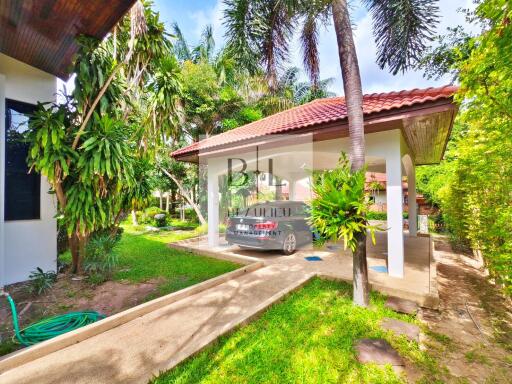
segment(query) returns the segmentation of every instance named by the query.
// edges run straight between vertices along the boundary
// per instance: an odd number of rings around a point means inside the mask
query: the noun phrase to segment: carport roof
[[[404,130],[408,127],[415,127],[414,132],[410,129],[404,135],[412,151],[421,152],[421,148],[415,146],[438,146],[429,160],[422,154],[415,161],[419,164],[425,164],[439,161],[442,156],[456,110],[453,100],[453,96],[458,87],[449,85],[437,88],[405,90],[397,92],[367,94],[363,96],[363,108],[365,119],[365,133],[383,130],[400,128]],[[213,151],[218,152],[224,148],[228,149],[240,144],[270,135],[312,132],[316,134],[325,133],[332,127],[347,131],[342,136],[348,134],[347,119],[347,112],[344,97],[334,97],[315,100],[309,103],[301,105],[195,143],[180,149],[172,153],[173,157],[179,160],[197,162],[198,153],[205,154]],[[368,125],[376,118],[379,124]],[[391,121],[395,121],[395,125],[389,125]],[[401,125],[396,125],[397,120]]]

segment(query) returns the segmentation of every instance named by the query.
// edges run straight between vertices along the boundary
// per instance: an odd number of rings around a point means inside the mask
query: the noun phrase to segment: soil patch
[[[100,285],[93,285],[84,280],[73,280],[70,275],[62,274],[49,292],[39,296],[32,295],[28,291],[28,285],[24,283],[15,284],[5,288],[16,302],[20,327],[26,326],[43,318],[72,311],[93,310],[109,316],[142,303],[155,294],[162,279],[155,279],[142,283],[137,284],[120,281],[108,281]],[[9,341],[13,337],[12,326],[12,314],[4,297],[0,302],[0,342]]]
[[[484,269],[478,267],[478,263],[467,254],[453,251],[447,238],[436,237],[435,242],[436,257],[438,261],[437,271],[440,306],[438,311],[421,309],[419,315],[429,328],[425,342],[426,347],[448,370],[445,383],[509,383],[512,376],[512,317],[510,301],[501,295],[498,288],[490,282]]]

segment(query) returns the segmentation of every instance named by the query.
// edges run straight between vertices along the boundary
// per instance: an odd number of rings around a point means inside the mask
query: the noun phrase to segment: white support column
[[[411,168],[408,172],[407,179],[408,177],[408,210],[409,232],[410,236],[417,236],[417,215],[416,192],[415,168],[413,164]]]
[[[403,277],[404,269],[404,249],[403,226],[403,209],[402,205],[403,201],[402,184],[402,164],[400,151],[391,151],[386,158],[386,168],[387,186],[386,190],[387,200],[387,221],[388,231],[387,235],[388,241],[388,272],[390,276],[397,277]]]
[[[219,194],[218,175],[216,165],[212,159],[208,159],[207,193],[208,193],[207,199],[208,219],[208,245],[211,247],[215,247],[219,245]]]
[[[0,73],[0,288],[3,288],[5,281],[5,257],[4,214],[5,172],[5,152],[6,138],[5,115],[5,76]]]
[[[289,182],[289,199],[290,201],[294,201],[295,200],[296,190],[296,185],[297,181],[293,179],[290,179]]]

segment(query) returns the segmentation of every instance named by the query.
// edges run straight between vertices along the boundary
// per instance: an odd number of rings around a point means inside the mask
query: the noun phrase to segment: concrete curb
[[[435,237],[431,236],[430,239],[430,250],[429,254],[430,260],[429,266],[430,270],[429,269],[430,285],[430,292],[427,308],[434,309],[438,310],[440,301],[439,296],[437,278],[437,259],[435,253]]]
[[[190,253],[194,255],[206,256],[208,257],[235,262],[246,265],[253,264],[251,263],[263,262],[257,258],[251,257],[250,256],[236,255],[229,253],[219,253],[221,252],[205,249],[198,249],[179,242],[176,243],[170,243],[166,245],[169,247],[178,250]]]
[[[9,354],[0,358],[0,373],[15,368],[53,352],[57,351],[114,328],[163,307],[218,285],[247,273],[252,272],[264,266],[264,262],[258,261],[251,264],[176,292],[161,297],[139,305],[106,318],[95,323],[24,349]]]

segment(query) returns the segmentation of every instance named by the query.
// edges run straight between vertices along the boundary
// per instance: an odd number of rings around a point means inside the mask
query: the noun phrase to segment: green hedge
[[[372,211],[367,214],[367,218],[370,220],[387,220],[387,213],[385,212],[378,212]],[[404,219],[408,219],[408,213],[404,211],[403,216]]]

